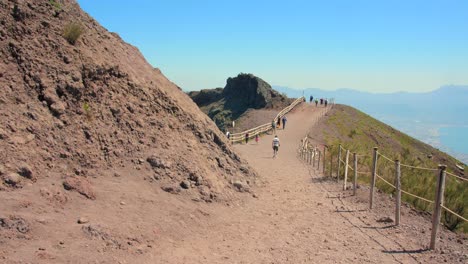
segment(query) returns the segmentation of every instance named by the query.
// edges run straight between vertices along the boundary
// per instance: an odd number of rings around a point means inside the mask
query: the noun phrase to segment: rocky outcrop
[[[225,124],[237,119],[249,109],[257,109],[268,108],[281,109],[287,106],[291,100],[272,89],[270,85],[262,79],[251,74],[240,73],[237,77],[232,78],[228,78],[225,88],[208,89],[204,89],[200,91],[189,92],[188,94],[192,99],[209,117],[213,119],[220,129],[224,129]]]

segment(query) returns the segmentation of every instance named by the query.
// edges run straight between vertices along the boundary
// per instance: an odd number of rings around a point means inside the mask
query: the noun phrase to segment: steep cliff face
[[[161,201],[177,199],[212,202],[234,200],[239,190],[231,184],[237,181],[254,183],[254,173],[231,148],[223,135],[209,118],[199,110],[192,100],[158,70],[149,65],[136,48],[122,41],[118,35],[107,31],[80,9],[77,3],[71,0],[1,0],[0,8],[0,124],[0,200],[9,202],[0,202],[0,245],[9,244],[8,239],[14,240],[18,231],[35,240],[41,236],[37,223],[38,217],[49,219],[45,212],[59,212],[65,217],[43,224],[58,233],[69,224],[63,222],[70,212],[79,215],[85,208],[80,204],[87,203],[90,215],[111,210],[110,214],[117,215],[107,203],[111,200],[121,199],[122,194],[137,195],[141,192],[153,198],[135,200],[135,208],[142,207],[141,200]],[[28,226],[27,230],[15,228],[17,222]],[[18,208],[18,202],[27,201],[28,206]],[[76,39],[69,35],[73,33],[81,32]],[[154,219],[163,219],[162,215],[153,215]],[[122,221],[127,221],[128,215],[123,215]],[[67,230],[63,229],[64,236],[68,235]]]
[[[213,89],[205,89],[198,92],[190,92],[189,95],[194,101],[209,117],[213,119],[220,129],[224,129],[225,124],[237,119],[249,109],[281,109],[289,104],[293,101],[280,94],[276,91],[272,89],[270,85],[262,79],[251,74],[245,74],[241,73],[236,77],[227,79],[227,83],[224,89],[219,88]]]
[[[235,107],[242,109],[252,108],[257,109],[261,108],[272,107],[273,103],[272,99],[276,97],[280,97],[279,93],[273,90],[270,85],[260,78],[250,74],[240,74],[234,78],[228,78],[226,86],[224,89],[223,94],[229,106]]]

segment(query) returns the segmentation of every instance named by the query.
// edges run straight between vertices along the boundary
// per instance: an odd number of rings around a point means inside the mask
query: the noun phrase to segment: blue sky
[[[138,47],[152,65],[161,69],[166,76],[185,90],[197,90],[207,88],[224,87],[227,78],[242,72],[253,73],[273,85],[281,85],[299,89],[306,88],[320,88],[330,90],[345,88],[376,92],[411,91],[416,92],[433,90],[447,84],[468,85],[468,0],[408,0],[404,1],[348,0],[310,1],[296,0],[283,1],[245,0],[228,1],[214,0],[170,0],[164,1],[152,0],[115,1],[77,0],[81,7],[110,31],[116,32],[126,41]]]

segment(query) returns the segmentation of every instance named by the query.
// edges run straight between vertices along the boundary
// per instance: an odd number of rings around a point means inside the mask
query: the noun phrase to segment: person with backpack
[[[249,138],[249,133],[246,133],[245,136],[245,140],[246,144],[248,144]]]
[[[280,141],[277,135],[276,134],[272,142],[273,154],[273,158],[276,158],[280,145]]]
[[[286,116],[283,116],[282,120],[283,128],[284,131],[285,127],[287,120]]]
[[[273,134],[276,134],[276,124],[275,120],[273,120],[271,125],[272,127]]]

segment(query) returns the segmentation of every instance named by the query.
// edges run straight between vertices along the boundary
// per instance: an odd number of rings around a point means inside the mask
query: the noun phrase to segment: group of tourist
[[[309,103],[311,103],[315,102],[315,105],[318,106],[319,101],[320,103],[320,105],[324,105],[326,108],[328,105],[328,99],[321,98],[319,99],[316,98],[314,102],[314,97],[311,95],[309,98]]]

